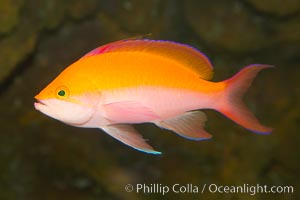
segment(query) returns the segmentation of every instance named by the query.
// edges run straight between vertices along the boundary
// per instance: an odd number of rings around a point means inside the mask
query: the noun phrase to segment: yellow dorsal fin
[[[146,40],[148,39],[141,40],[124,40],[118,41],[104,45],[93,50],[82,57],[82,59],[85,58],[111,52],[119,52],[138,51],[148,53],[152,53],[158,55],[164,56],[174,60],[177,62],[182,64],[188,69],[199,76],[200,78],[208,80],[212,78],[213,74],[213,69],[212,65],[207,57],[202,53],[196,49],[190,46],[173,42],[168,41],[156,40]]]

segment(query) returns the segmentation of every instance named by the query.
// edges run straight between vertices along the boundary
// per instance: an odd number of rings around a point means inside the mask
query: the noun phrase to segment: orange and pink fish
[[[35,97],[36,101],[34,105],[36,109],[53,118],[73,126],[91,128],[99,128],[121,142],[143,152],[154,154],[160,154],[161,152],[154,150],[133,127],[131,124],[135,124],[148,122],[153,123],[162,128],[170,130],[185,138],[198,141],[211,138],[211,135],[204,128],[207,117],[200,109],[211,109],[216,110],[243,127],[256,133],[265,134],[271,133],[272,129],[261,124],[242,102],[242,97],[251,84],[258,72],[272,66],[261,64],[253,64],[244,68],[231,78],[220,82],[214,82],[210,81],[213,75],[213,66],[207,57],[195,48],[186,45],[168,41],[139,39],[137,40],[124,40],[111,43],[100,47],[93,50],[68,67],[59,75]]]

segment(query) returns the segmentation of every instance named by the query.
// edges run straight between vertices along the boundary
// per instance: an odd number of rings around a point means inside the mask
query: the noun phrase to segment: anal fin
[[[212,136],[204,130],[204,125],[207,120],[206,116],[203,112],[199,111],[190,111],[192,112],[187,112],[181,115],[161,121],[154,123],[159,127],[174,131],[176,133],[179,135],[188,139],[195,140],[202,140],[211,138]]]
[[[161,152],[155,151],[150,145],[146,143],[145,139],[130,125],[122,124],[114,124],[116,125],[111,125],[100,128],[103,130],[111,136],[123,143],[135,149],[146,153],[155,154],[161,154]]]

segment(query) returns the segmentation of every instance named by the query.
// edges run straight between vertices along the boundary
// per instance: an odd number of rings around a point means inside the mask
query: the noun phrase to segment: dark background
[[[300,69],[299,45],[300,41],[300,0],[228,0],[224,1],[200,0],[84,0],[50,0],[46,1],[24,0],[0,0],[0,193],[0,200],[20,199],[24,200],[47,199],[95,200],[100,199],[221,199],[299,199],[299,157],[300,91],[299,87]],[[117,40],[143,36],[153,39],[171,40],[192,45],[208,55],[215,67],[214,81],[224,80],[230,77],[243,67],[252,63],[262,63],[277,66],[260,73],[245,97],[245,101],[261,122],[274,128],[273,134],[265,136],[254,134],[240,127],[216,112],[206,111],[209,119],[206,129],[213,134],[213,140],[197,142],[181,138],[173,133],[148,124],[135,126],[156,149],[164,153],[160,156],[145,154],[127,147],[97,129],[84,129],[72,127],[54,120],[36,111],[33,106],[33,97],[67,66],[95,47]],[[127,183],[135,184],[140,183],[152,184],[157,183],[170,186],[176,183],[185,185],[189,183],[199,186],[214,183],[220,185],[265,184],[269,186],[276,185],[290,185],[294,187],[294,194],[259,194],[251,196],[247,194],[212,194],[208,192],[201,194],[177,194],[171,193],[163,197],[159,194],[146,194],[128,193],[123,189]]]

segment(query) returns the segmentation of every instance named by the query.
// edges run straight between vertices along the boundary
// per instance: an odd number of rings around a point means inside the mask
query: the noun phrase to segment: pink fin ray
[[[111,136],[123,143],[137,150],[148,153],[153,154],[161,154],[161,152],[156,151],[148,144],[146,142],[143,138],[132,126],[123,124],[114,124],[116,125],[111,125],[103,127],[101,127],[101,129]]]
[[[159,119],[159,116],[154,113],[153,111],[146,107],[136,102],[130,101],[120,101],[122,102],[117,102],[106,104],[103,107],[106,114],[107,119],[114,123],[138,123],[147,122]]]
[[[224,81],[227,85],[227,89],[225,90],[223,99],[219,102],[217,110],[238,124],[246,128],[247,129],[257,133],[266,134],[271,133],[272,129],[261,124],[251,112],[244,104],[242,100],[243,95],[250,86],[257,73],[263,69],[273,67],[269,65],[254,64],[246,67],[239,72],[234,76],[228,80]]]
[[[208,139],[212,137],[211,135],[204,130],[204,125],[207,120],[206,116],[203,112],[199,111],[190,111],[192,112],[187,112],[181,115],[177,116],[173,118],[168,119],[158,122],[154,123],[160,127],[170,130],[171,130],[183,137],[193,140],[199,140]]]
[[[123,40],[110,43],[99,47],[84,55],[81,59],[106,53],[115,52],[139,52],[150,53],[166,57],[172,59],[176,60],[176,62],[181,63],[183,67],[200,77],[200,78],[208,80],[212,78],[213,74],[213,68],[211,63],[207,56],[201,52],[194,48],[190,46],[169,41],[158,40],[138,39],[132,39],[128,40]]]
[[[91,56],[95,56],[103,53],[110,52],[114,51],[116,48],[117,44],[122,42],[124,40],[119,40],[121,41],[111,42],[113,43],[106,44],[94,49],[91,51],[87,53],[82,57],[81,58],[81,59],[86,58]]]

